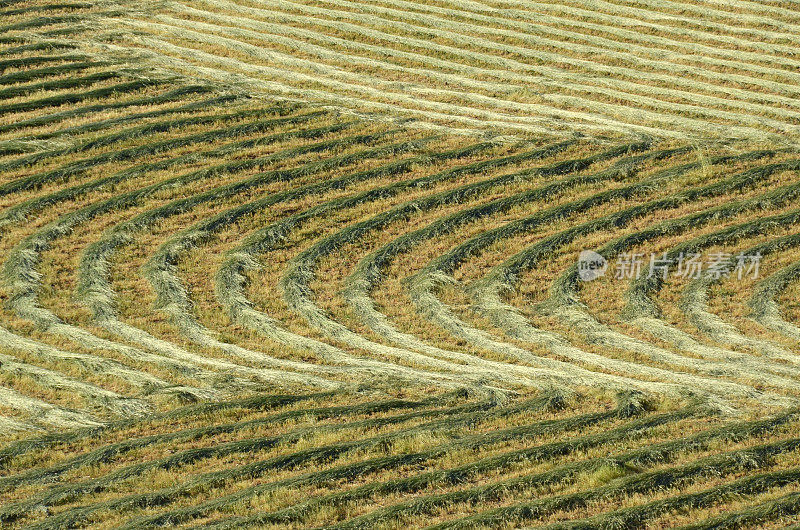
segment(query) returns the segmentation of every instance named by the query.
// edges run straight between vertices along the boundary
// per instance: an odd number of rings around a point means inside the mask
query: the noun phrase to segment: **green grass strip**
[[[572,438],[567,441],[553,443],[512,451],[489,457],[454,468],[417,474],[411,477],[369,484],[343,492],[337,492],[271,513],[227,519],[211,526],[216,529],[249,527],[265,524],[287,524],[298,521],[322,507],[339,506],[380,495],[410,494],[431,487],[441,488],[455,486],[489,473],[496,474],[528,462],[541,462],[624,440],[628,441],[642,435],[648,430],[667,423],[684,419],[696,413],[688,409],[632,421],[618,428],[599,433]],[[372,528],[389,523],[399,518],[421,514],[458,502],[492,498],[514,490],[561,483],[584,472],[610,465],[622,466],[618,461],[607,458],[599,458],[561,466],[550,471],[469,490],[429,496],[404,502],[383,508],[342,523],[336,527],[349,528]]]
[[[89,68],[106,66],[110,63],[103,61],[85,60],[82,61],[34,69],[11,73],[0,76],[0,85],[8,85],[24,83],[48,77],[62,75],[81,71]],[[26,85],[27,88],[33,85]]]
[[[361,448],[377,448],[411,435],[436,430],[453,434],[480,421],[505,417],[522,412],[547,409],[552,403],[551,396],[543,395],[505,408],[489,407],[483,413],[468,412],[457,417],[421,425],[406,431],[308,449],[288,455],[283,455],[232,469],[207,473],[193,478],[184,484],[149,493],[132,495],[93,505],[75,507],[41,523],[46,528],[61,527],[76,524],[98,510],[126,510],[142,507],[162,506],[200,490],[217,487],[229,481],[256,478],[277,470],[297,467],[310,462],[328,461]],[[466,435],[456,442],[449,442],[431,450],[405,455],[382,456],[320,472],[311,473],[251,488],[198,506],[158,515],[131,523],[135,527],[142,526],[147,527],[184,521],[216,508],[217,501],[223,505],[266,491],[297,483],[317,483],[356,476],[367,472],[425,461],[462,446],[477,447],[484,444],[541,433],[576,429],[614,417],[616,410],[559,420],[545,421],[529,426],[477,435]]]
[[[800,449],[800,437],[733,451],[703,458],[682,466],[640,473],[614,480],[603,486],[585,491],[545,498],[486,511],[474,515],[432,526],[431,529],[454,529],[503,526],[545,517],[553,513],[589,507],[593,502],[632,495],[641,495],[665,489],[684,487],[696,479],[717,477],[744,471],[750,472],[769,465],[776,456]],[[765,488],[791,483],[800,479],[800,468],[787,471],[750,476],[745,479],[700,493],[670,498],[599,516],[608,520],[606,524],[575,521],[548,526],[548,528],[611,528],[613,524],[620,524],[614,528],[638,528],[645,519],[674,509],[696,507],[698,500],[708,501],[721,498],[720,493],[746,493],[751,486]]]
[[[121,76],[119,72],[111,71],[103,71],[80,77],[71,77],[64,79],[45,81],[0,89],[0,100],[8,99],[25,96],[32,94],[38,94],[40,92],[87,87],[97,83],[114,79],[119,79]]]
[[[24,516],[35,505],[51,506],[73,501],[80,497],[106,491],[115,484],[154,470],[175,468],[192,464],[205,459],[245,453],[257,453],[284,444],[292,444],[315,432],[343,430],[351,428],[391,425],[430,415],[445,417],[418,426],[362,439],[342,442],[281,455],[229,470],[208,473],[191,479],[186,483],[171,489],[168,494],[162,491],[138,495],[131,495],[111,501],[107,504],[120,504],[129,507],[171,503],[199,486],[219,486],[228,480],[249,478],[314,462],[330,461],[352,451],[378,448],[418,433],[453,430],[483,418],[492,418],[518,411],[518,407],[494,410],[497,402],[489,400],[444,409],[416,412],[385,418],[374,418],[336,425],[315,426],[299,429],[281,435],[234,441],[213,446],[184,450],[164,458],[130,465],[93,480],[51,488],[27,500],[0,508],[0,521],[9,522]],[[89,505],[67,510],[54,519],[71,525],[98,509],[105,509],[100,505]],[[80,519],[73,519],[80,513]]]
[[[101,113],[105,111],[137,106],[148,106],[181,101],[187,96],[195,94],[205,94],[214,92],[213,88],[203,85],[188,85],[180,87],[152,96],[142,97],[111,103],[91,105],[75,108],[18,121],[0,126],[0,134],[53,124],[70,119],[95,113]],[[236,101],[237,96],[224,96],[222,103]],[[56,156],[60,151],[48,153],[48,156]],[[29,161],[25,164],[33,163]]]
[[[354,415],[373,414],[381,413],[402,409],[418,409],[444,403],[444,395],[417,401],[399,399],[394,399],[355,405],[306,408],[279,413],[263,418],[224,424],[217,424],[135,438],[104,446],[47,468],[34,469],[24,473],[0,478],[0,492],[21,486],[38,483],[44,481],[51,482],[67,472],[84,467],[107,463],[130,451],[168,443],[182,443],[222,434],[232,434],[253,428],[258,428],[295,419],[318,421],[322,419],[341,418]],[[443,410],[437,409],[421,413],[417,416],[400,416],[376,419],[374,425],[379,426],[405,421],[419,417],[441,415]],[[305,430],[306,434],[318,428],[329,431],[373,425],[372,423],[351,422],[346,424],[336,425],[334,430],[326,426],[314,426]],[[303,429],[293,431],[294,435],[302,436]],[[443,414],[457,413],[454,408]]]
[[[264,411],[269,410],[303,401],[310,401],[324,399],[336,395],[337,391],[329,391],[310,394],[288,395],[265,395],[231,401],[203,403],[186,406],[166,412],[151,415],[149,421],[156,422],[183,419],[238,409],[253,411]],[[140,418],[113,421],[100,426],[83,428],[60,433],[49,433],[40,437],[31,438],[13,442],[0,450],[0,466],[6,468],[10,460],[54,445],[74,443],[92,437],[97,437],[101,434],[120,430],[141,424],[144,420]]]
[[[788,517],[796,517],[800,512],[800,492],[796,493],[791,493],[758,505],[748,507],[744,509],[680,527],[678,530],[732,530],[769,522]]]

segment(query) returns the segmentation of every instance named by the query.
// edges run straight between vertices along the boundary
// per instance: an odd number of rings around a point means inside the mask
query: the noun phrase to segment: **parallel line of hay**
[[[436,529],[471,528],[481,525],[495,526],[501,524],[520,523],[525,521],[544,517],[552,513],[578,509],[598,500],[655,492],[666,487],[680,487],[695,479],[718,477],[744,472],[751,473],[747,477],[696,493],[681,495],[598,516],[592,520],[565,522],[547,526],[548,529],[563,528],[595,528],[615,522],[631,526],[638,526],[647,519],[673,510],[704,505],[734,494],[746,495],[764,491],[769,488],[796,483],[800,478],[800,467],[752,475],[753,470],[770,465],[771,459],[784,453],[796,451],[800,446],[800,439],[794,438],[705,457],[689,464],[666,469],[640,473],[614,480],[607,485],[595,489],[545,498],[487,511],[463,518],[445,522],[431,527]]]
[[[331,462],[358,449],[376,449],[401,439],[421,433],[448,432],[476,424],[483,420],[496,419],[526,411],[540,409],[550,402],[546,396],[499,408],[494,401],[484,401],[455,408],[467,410],[456,414],[451,418],[436,420],[406,429],[356,440],[315,447],[250,463],[229,469],[209,472],[193,477],[184,484],[147,493],[129,495],[104,502],[74,507],[42,521],[38,526],[45,528],[77,524],[91,514],[101,510],[123,511],[139,507],[166,506],[198,489],[213,488],[232,480],[253,479],[278,470],[292,468],[313,462]],[[78,484],[72,484],[46,491],[30,500],[0,509],[0,520],[9,522],[25,515],[30,506],[41,504],[50,505],[72,500],[79,496],[100,492],[120,481],[142,473],[149,469],[156,469],[191,463],[203,458],[269,448],[279,442],[280,436],[232,442],[209,448],[201,448],[184,451],[156,461],[132,465],[97,479]],[[575,418],[544,421],[538,424],[492,432],[486,436],[502,439],[522,436],[521,432],[560,432],[599,422],[614,416],[615,412],[589,414]],[[455,436],[456,441],[443,446],[468,443],[477,444],[482,435],[462,434]],[[154,520],[138,523],[151,526],[168,522],[174,524],[177,520],[173,514],[156,515]],[[343,465],[339,472],[365,463]],[[442,448],[435,454],[441,454]]]
[[[558,420],[549,420],[522,426],[475,434],[463,434],[456,436],[454,440],[417,452],[380,456],[315,472],[309,472],[277,481],[255,486],[210,500],[199,505],[177,509],[152,516],[138,518],[128,522],[123,528],[142,528],[156,525],[181,523],[230,505],[242,502],[261,494],[283,488],[307,485],[321,485],[348,478],[409,465],[418,465],[430,460],[439,458],[453,451],[468,450],[506,441],[518,440],[533,436],[566,432],[615,419],[621,413],[619,408],[608,412],[585,414]],[[247,471],[249,477],[260,476],[268,470],[264,468],[274,465],[267,461],[235,469],[201,476],[197,484],[213,479],[212,484],[224,477],[234,478]],[[549,406],[550,400],[546,397],[528,401],[513,407],[508,411],[536,410]],[[161,498],[146,494],[122,500],[111,509],[119,510],[131,505],[131,500],[141,506],[143,500]],[[176,494],[184,495],[191,492],[191,488],[170,488],[168,501]],[[500,417],[506,414],[502,408],[493,413]],[[46,520],[43,527],[48,528]],[[621,404],[625,406],[623,397]],[[152,501],[144,503],[152,505]]]
[[[516,468],[524,463],[540,463],[622,441],[627,442],[646,435],[648,430],[693,416],[692,411],[679,411],[631,421],[623,426],[599,433],[514,451],[483,459],[455,468],[430,472],[405,479],[398,479],[380,484],[371,484],[346,492],[333,494],[324,501],[339,503],[378,493],[409,493],[429,487],[434,484],[440,487],[455,486],[483,474],[491,474],[494,479],[497,473],[507,468]],[[501,499],[506,495],[536,487],[563,485],[575,480],[580,474],[607,467],[626,469],[634,455],[641,456],[641,451],[616,456],[600,457],[558,466],[548,471],[495,481],[487,485],[460,490],[447,493],[426,495],[380,508],[358,517],[330,525],[329,528],[372,528],[382,525],[400,524],[406,519],[433,513],[438,509],[445,508],[456,503],[478,503]],[[318,506],[323,503],[313,501],[295,508],[291,507],[274,514],[257,515],[244,521],[250,524],[256,520],[278,524],[287,522],[287,514],[296,514],[308,509],[309,505]]]
[[[77,155],[94,149],[105,148],[139,137],[144,138],[152,134],[164,133],[179,128],[206,125],[218,125],[229,120],[234,121],[249,118],[255,122],[258,118],[275,120],[297,118],[292,115],[297,108],[285,105],[277,105],[256,111],[250,110],[242,110],[219,114],[167,119],[155,123],[132,127],[100,136],[66,148],[36,154],[6,162],[0,163],[0,171],[10,171],[70,155]],[[82,170],[105,163],[128,160],[181,146],[170,139],[109,152],[68,163],[55,170],[41,172],[22,179],[5,183],[2,187],[4,194],[25,190],[58,179],[63,179]],[[207,131],[208,139],[215,138],[214,131]],[[311,112],[312,116],[320,114]]]
[[[130,439],[103,446],[70,459],[45,468],[37,468],[23,473],[0,477],[0,491],[5,491],[22,486],[44,482],[52,482],[62,475],[75,469],[108,463],[128,452],[152,446],[191,441],[224,434],[234,434],[238,432],[299,419],[316,422],[326,419],[340,419],[350,416],[374,414],[406,409],[415,410],[440,405],[447,396],[438,396],[416,401],[397,399],[351,405],[304,408],[270,415],[266,417],[232,423],[214,424],[168,432]],[[285,404],[292,403],[287,399]],[[353,425],[352,421],[347,424]]]
[[[743,528],[758,524],[763,524],[800,513],[800,493],[791,493],[772,500],[737,511],[701,521],[682,526],[677,530],[722,530]]]
[[[82,71],[87,69],[109,65],[108,61],[86,60],[70,62],[53,66],[32,69],[0,75],[0,85],[13,85],[37,80],[53,76],[60,76]],[[25,85],[29,87],[32,85]]]
[[[649,161],[658,160],[686,152],[689,148],[684,147],[650,152],[642,155],[630,156],[617,161],[610,169],[589,175],[578,174],[546,185],[495,200],[488,203],[465,209],[439,219],[422,228],[399,237],[363,258],[345,281],[346,287],[341,293],[361,320],[381,336],[404,347],[442,353],[441,348],[436,348],[410,334],[397,331],[387,320],[386,316],[376,310],[370,294],[383,280],[383,269],[400,254],[409,252],[416,246],[427,240],[451,233],[462,225],[504,212],[511,208],[524,204],[537,204],[541,201],[551,199],[563,191],[579,186],[629,178],[635,174],[637,165]]]
[[[525,115],[513,117],[503,113],[439,102],[431,102],[423,98],[392,93],[391,104],[381,100],[388,100],[386,91],[375,89],[370,86],[358,87],[337,81],[303,76],[294,72],[289,74],[283,69],[257,65],[243,61],[209,53],[193,48],[177,45],[165,39],[144,36],[137,33],[134,38],[145,47],[107,45],[110,53],[133,57],[161,68],[171,69],[215,79],[222,83],[252,91],[267,92],[283,99],[329,103],[334,100],[337,105],[359,113],[369,110],[386,111],[425,118],[429,126],[439,127],[445,122],[451,130],[457,123],[459,129],[469,131],[484,131],[488,127],[542,134],[546,137],[571,135],[572,131],[564,128],[562,122],[546,117]],[[574,123],[581,123],[580,128],[595,133],[612,130],[621,133],[679,137],[686,136],[667,129],[645,126],[634,123],[622,123],[603,118],[604,125],[584,124],[580,117],[575,117]],[[306,87],[322,81],[326,84],[338,87],[339,91]],[[301,86],[285,81],[271,80],[276,76],[297,81],[299,76],[307,78]],[[350,89],[371,94],[373,99],[346,95]],[[406,106],[395,104],[398,100],[406,101]],[[157,54],[152,49],[158,49],[162,52]],[[759,131],[762,136],[767,133]],[[579,106],[583,103],[576,101]]]
[[[502,28],[515,28],[521,31],[501,31],[501,34],[523,39],[527,34],[550,35],[561,39],[546,39],[548,43],[557,43],[562,49],[590,53],[602,53],[607,50],[622,52],[636,51],[646,54],[659,53],[667,64],[676,59],[687,59],[703,64],[744,68],[750,65],[745,60],[755,63],[766,62],[770,64],[779,64],[789,69],[796,69],[798,63],[791,58],[775,55],[775,52],[789,53],[791,47],[758,42],[748,42],[748,47],[759,49],[765,53],[756,53],[743,50],[732,51],[725,48],[705,45],[689,39],[677,39],[665,37],[676,29],[662,24],[657,35],[627,30],[623,26],[593,24],[583,19],[572,19],[564,16],[565,10],[553,10],[554,5],[534,6],[544,12],[553,11],[556,17],[539,12],[535,19],[539,24],[524,22],[528,17],[515,16],[521,12],[507,8],[477,13],[473,10],[464,9],[468,2],[458,2],[462,9],[456,10],[399,0],[383,0],[379,3],[405,8],[412,7],[415,11],[448,15],[493,24]],[[628,39],[623,42],[589,33],[561,29],[568,27],[594,30],[598,33]],[[711,38],[719,38],[727,44],[743,44],[737,40],[725,40],[725,37],[711,34]],[[624,52],[616,57],[635,59],[642,58]],[[590,42],[591,46],[575,46],[578,41]],[[684,54],[683,50],[693,50],[697,55]],[[695,32],[695,36],[706,37],[710,34]],[[496,31],[499,27],[491,26],[484,31]],[[775,71],[775,69],[755,71],[763,73]],[[476,31],[482,26],[471,26]],[[721,56],[728,61],[717,61]],[[639,43],[648,43],[649,48]]]
[[[782,109],[778,111],[770,107],[742,103],[746,114],[677,103],[665,102],[655,98],[600,88],[595,85],[580,85],[583,90],[600,93],[612,99],[622,98],[641,104],[631,115],[641,120],[664,121],[665,117],[654,111],[646,111],[645,107],[669,112],[668,123],[689,127],[692,121],[675,117],[676,113],[703,115],[727,120],[731,123],[760,127],[768,126],[781,131],[790,125],[786,119],[800,114]],[[352,84],[383,85],[390,90],[394,84],[384,82],[378,77],[369,77],[359,74],[351,74],[339,66],[329,66],[318,61],[310,61],[273,50],[257,53],[247,43],[235,39],[216,37],[222,33],[249,39],[257,38],[283,42],[294,39],[244,29],[238,24],[236,28],[208,24],[195,20],[187,21],[183,19],[160,15],[158,19],[166,23],[168,27],[189,27],[199,35],[213,35],[214,43],[245,51],[251,56],[269,58],[290,68],[302,67]],[[359,56],[350,56],[309,44],[300,39],[289,44],[305,51],[326,57],[335,56],[340,64],[347,64],[352,61],[375,66],[381,70],[398,70],[407,74],[432,76],[438,87],[439,81],[465,86],[468,91],[478,87],[496,94],[491,97],[484,97],[478,94],[460,92],[461,101],[473,101],[478,104],[514,112],[522,110],[532,113],[561,113],[565,118],[576,117],[564,109],[542,107],[522,102],[505,100],[496,96],[498,85],[455,76],[445,73],[440,70],[408,68]],[[405,85],[404,91],[419,90],[421,94],[446,96],[456,94],[452,91],[417,85]],[[603,106],[604,112],[613,112],[617,117],[632,112],[629,107],[607,103]],[[729,106],[730,100],[692,94],[694,100],[706,102],[711,99]],[[565,100],[563,95],[541,94],[541,98],[557,103]],[[753,117],[764,113],[779,114],[784,120],[774,120],[763,116]],[[582,112],[578,117],[583,119],[588,115]],[[180,34],[188,30],[174,29]],[[588,110],[591,105],[584,105]],[[204,17],[210,16],[202,12]]]
[[[184,231],[172,241],[162,246],[147,265],[148,275],[153,279],[156,274],[161,285],[172,283],[174,287],[159,289],[163,293],[173,293],[163,302],[184,307],[188,307],[188,299],[179,281],[173,274],[171,283],[167,276],[181,252],[196,245],[209,238],[212,233],[233,222],[245,213],[268,207],[273,204],[290,198],[328,189],[334,189],[362,179],[382,175],[374,172],[364,172],[354,175],[346,175],[338,179],[318,185],[312,185],[284,194],[277,194],[260,201],[253,202],[225,212]],[[501,166],[505,163],[512,163],[531,158],[536,158],[557,152],[567,147],[572,142],[567,142],[550,146],[521,155],[513,155],[501,160],[484,161],[454,168],[432,176],[426,176],[367,191],[353,196],[327,202],[316,207],[269,225],[260,231],[268,235],[271,241],[281,238],[300,223],[327,211],[343,210],[359,204],[394,196],[406,190],[430,186],[437,182],[486,168]],[[439,368],[458,368],[451,365],[440,365]],[[455,156],[461,156],[460,151],[454,151]],[[468,153],[475,148],[468,148]]]
[[[12,123],[0,126],[0,134],[48,125],[87,115],[98,114],[105,112],[129,107],[157,105],[182,101],[184,97],[194,94],[205,94],[215,91],[210,86],[198,84],[191,84],[174,88],[153,96],[148,96],[125,100],[118,102],[91,105],[73,108],[17,121]],[[228,98],[219,102],[226,103],[236,100],[235,96],[222,96]]]

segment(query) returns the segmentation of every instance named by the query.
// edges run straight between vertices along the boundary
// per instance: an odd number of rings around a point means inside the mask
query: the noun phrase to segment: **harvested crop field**
[[[800,8],[795,1],[731,1],[315,0],[86,1],[0,0],[0,486],[0,528],[570,528],[786,528],[800,524],[800,71]]]

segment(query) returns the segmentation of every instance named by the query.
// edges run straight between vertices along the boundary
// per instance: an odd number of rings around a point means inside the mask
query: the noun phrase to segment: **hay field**
[[[564,528],[785,528],[800,524],[800,68],[800,8],[795,1],[697,0],[522,1],[288,0],[106,1],[0,0],[0,448],[0,528]],[[587,278],[586,253],[605,259],[604,275]]]

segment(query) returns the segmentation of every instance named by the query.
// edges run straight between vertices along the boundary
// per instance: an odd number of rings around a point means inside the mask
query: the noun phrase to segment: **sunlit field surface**
[[[785,528],[800,524],[800,138],[800,8],[794,1],[574,1],[238,0],[74,2],[0,0],[0,463],[0,528],[551,528],[556,529]]]

